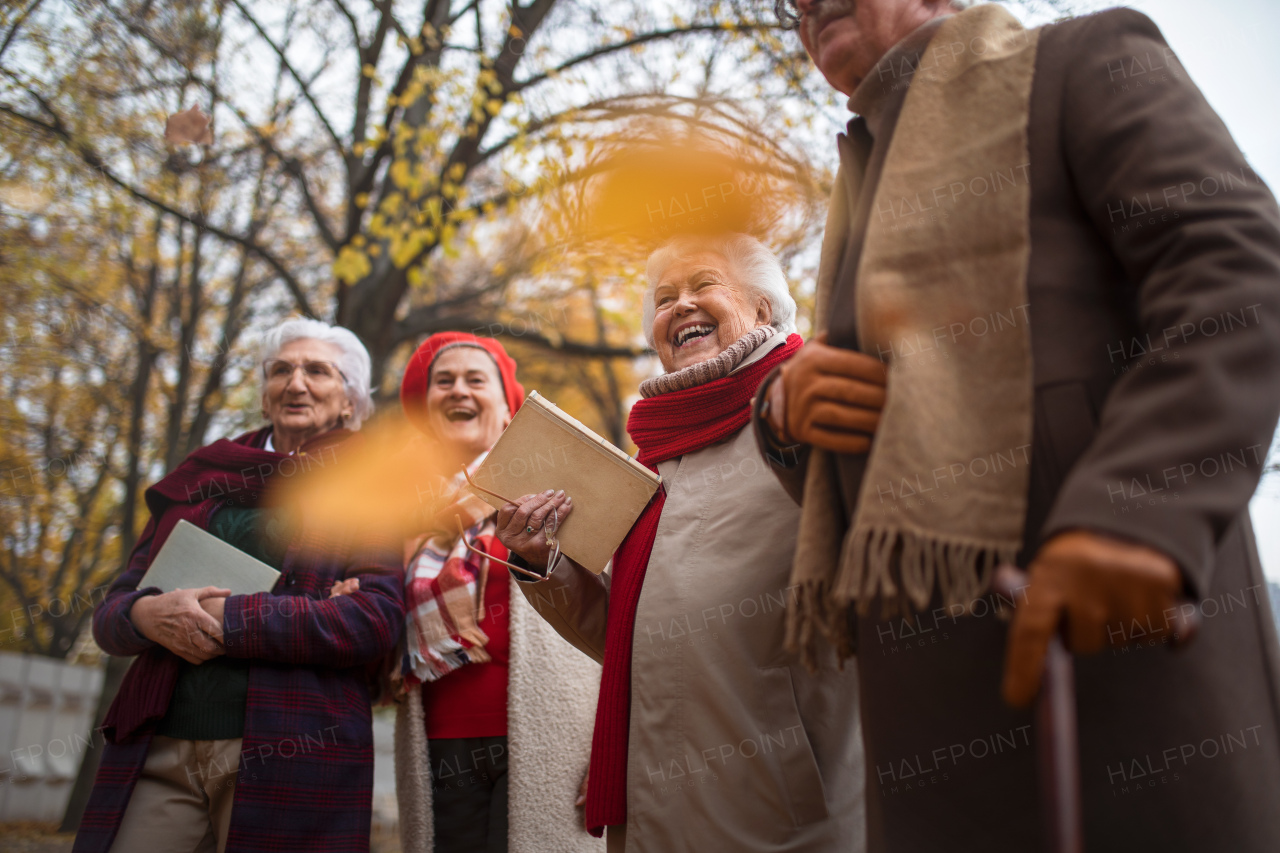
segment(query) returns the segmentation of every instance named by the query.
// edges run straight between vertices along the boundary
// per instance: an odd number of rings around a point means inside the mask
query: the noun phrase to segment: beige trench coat
[[[568,648],[513,589],[511,595],[508,706],[508,850],[512,853],[603,853],[606,845],[584,831],[581,809],[573,806],[588,765],[601,667]],[[431,853],[433,848],[432,791],[420,689],[412,691],[397,711],[395,747],[401,845],[404,853]]]
[[[744,429],[720,443],[659,465],[667,495],[637,610],[634,637],[625,832],[610,828],[608,850],[629,853],[766,853],[860,853],[865,849],[864,780],[856,675],[851,667],[839,672],[831,659],[813,676],[782,649],[789,575],[800,512],[760,459],[750,430]],[[564,560],[546,581],[517,584],[531,603],[567,640],[596,661],[602,661],[610,580]]]

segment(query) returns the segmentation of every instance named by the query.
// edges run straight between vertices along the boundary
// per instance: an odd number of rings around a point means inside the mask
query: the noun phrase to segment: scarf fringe
[[[843,661],[852,656],[854,651],[848,628],[847,609],[835,606],[830,594],[829,583],[826,579],[811,579],[795,585],[786,616],[785,647],[788,652],[798,655],[803,666],[811,673],[818,672],[819,638],[823,639],[835,649],[838,667],[843,670]]]
[[[833,586],[821,610],[814,611],[820,625],[831,620],[833,613],[844,613],[851,604],[856,604],[858,615],[867,616],[871,602],[879,598],[882,603],[882,618],[911,615],[928,609],[937,591],[944,607],[957,613],[969,614],[975,602],[990,591],[996,568],[1000,565],[1014,562],[1021,543],[974,541],[905,529],[877,526],[854,528],[847,537],[845,551]],[[805,637],[808,626],[797,625],[797,637]]]

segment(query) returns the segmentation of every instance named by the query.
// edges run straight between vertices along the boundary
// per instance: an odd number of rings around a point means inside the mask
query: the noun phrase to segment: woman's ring
[[[525,531],[527,534],[531,534],[534,532],[534,528],[531,526],[526,526]]]

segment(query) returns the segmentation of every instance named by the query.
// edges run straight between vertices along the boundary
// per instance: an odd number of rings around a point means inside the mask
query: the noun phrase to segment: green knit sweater
[[[219,656],[199,665],[183,663],[166,716],[160,722],[157,734],[173,738],[192,740],[214,740],[242,738],[248,690],[250,661]],[[281,569],[289,538],[283,520],[276,511],[228,506],[214,512],[208,530],[215,536],[275,568]]]

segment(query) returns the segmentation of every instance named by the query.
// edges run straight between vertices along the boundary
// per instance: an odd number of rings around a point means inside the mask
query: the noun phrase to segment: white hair
[[[772,314],[771,327],[784,334],[795,333],[796,303],[790,293],[784,271],[775,254],[754,237],[740,233],[712,236],[680,236],[669,241],[649,255],[646,271],[648,282],[643,301],[643,324],[648,345],[654,346],[653,324],[656,311],[653,298],[658,283],[670,265],[697,252],[708,251],[718,253],[726,259],[739,285],[751,295],[764,297],[770,303]]]
[[[318,320],[297,318],[284,321],[267,332],[260,342],[260,364],[275,358],[287,343],[305,339],[317,340],[333,346],[340,352],[336,363],[344,378],[344,389],[353,407],[353,414],[343,426],[356,431],[375,409],[371,393],[371,360],[367,349],[353,332],[340,326],[332,326]]]
[[[987,0],[951,0],[950,5],[961,10],[967,9],[975,5],[979,2],[984,2]]]

